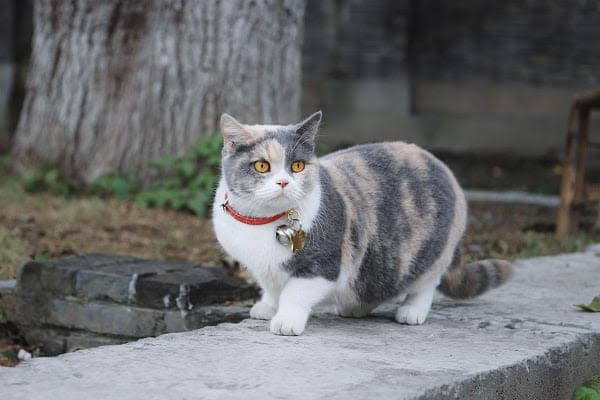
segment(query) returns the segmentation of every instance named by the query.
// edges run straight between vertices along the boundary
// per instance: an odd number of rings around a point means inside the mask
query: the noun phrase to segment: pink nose
[[[276,182],[276,184],[281,186],[282,188],[282,189],[286,187],[287,186],[289,182],[285,180],[280,180]]]

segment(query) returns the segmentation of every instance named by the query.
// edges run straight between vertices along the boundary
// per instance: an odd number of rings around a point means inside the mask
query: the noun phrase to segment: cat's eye
[[[291,169],[294,173],[298,173],[303,171],[305,167],[305,162],[303,161],[296,161],[292,163],[291,168]]]
[[[267,161],[261,160],[260,161],[256,161],[253,165],[255,170],[260,173],[265,173],[269,171],[270,169],[270,165]]]

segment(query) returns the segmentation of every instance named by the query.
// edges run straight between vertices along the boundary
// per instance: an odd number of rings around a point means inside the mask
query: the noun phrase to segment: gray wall
[[[306,114],[317,107],[325,111],[324,141],[334,144],[392,139],[412,141],[437,151],[510,154],[528,156],[558,156],[563,143],[570,100],[575,92],[600,85],[600,1],[510,0],[499,2],[471,0],[457,2],[441,0],[379,0],[369,1],[347,0],[308,0],[304,60],[305,81],[303,109]]]

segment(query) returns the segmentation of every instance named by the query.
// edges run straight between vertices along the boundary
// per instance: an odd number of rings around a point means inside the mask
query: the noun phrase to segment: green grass
[[[16,266],[28,259],[32,250],[30,245],[26,242],[18,238],[15,233],[0,225],[0,279],[13,276]]]
[[[600,243],[600,233],[578,233],[570,235],[559,236],[552,233],[541,233],[530,231],[522,234],[524,243],[524,248],[514,254],[513,258],[528,258],[542,256],[553,255],[562,253],[579,252],[584,250],[588,246],[595,243]]]

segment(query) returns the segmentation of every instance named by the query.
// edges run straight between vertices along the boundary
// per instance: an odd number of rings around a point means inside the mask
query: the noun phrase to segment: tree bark
[[[152,176],[147,167],[147,160],[166,154],[182,154],[198,137],[216,133],[218,116],[225,111],[245,122],[276,123],[291,122],[299,117],[301,67],[300,51],[305,0],[64,0],[35,0],[33,50],[25,100],[13,147],[16,163],[21,166],[49,163],[57,165],[70,177],[88,183],[107,173],[136,171],[144,182]]]

